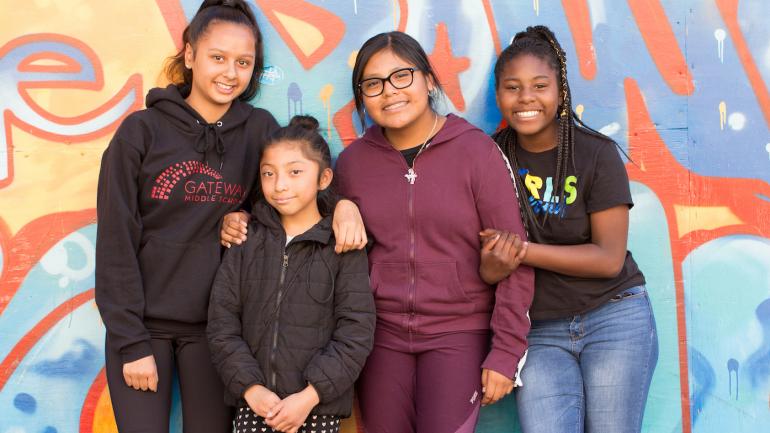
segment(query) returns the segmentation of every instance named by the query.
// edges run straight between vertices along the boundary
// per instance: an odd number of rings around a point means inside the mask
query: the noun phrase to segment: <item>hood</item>
[[[268,203],[263,198],[255,203],[252,209],[252,218],[259,223],[273,232],[283,234],[284,230],[280,220],[280,216],[276,210]],[[322,217],[322,219],[307,231],[296,237],[293,241],[312,241],[317,242],[323,245],[327,245],[332,242],[333,238],[332,225],[332,216]]]
[[[431,147],[436,146],[451,140],[468,131],[479,129],[462,118],[450,113],[446,117],[446,122],[430,142]],[[379,147],[393,148],[383,133],[383,129],[377,125],[373,125],[368,128],[362,138],[365,143]]]
[[[188,137],[196,152],[201,153],[201,160],[208,163],[213,151],[219,160],[220,171],[227,151],[223,135],[232,130],[241,127],[249,118],[254,108],[249,104],[235,100],[222,118],[214,123],[207,123],[185,100],[185,96],[189,94],[189,88],[182,87],[172,84],[164,88],[154,88],[149,91],[146,98],[146,106],[162,113],[171,125]]]

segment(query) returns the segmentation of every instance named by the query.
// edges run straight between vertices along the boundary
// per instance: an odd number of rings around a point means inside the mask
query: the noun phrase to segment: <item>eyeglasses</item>
[[[414,73],[417,69],[409,67],[396,70],[385,78],[371,78],[360,81],[358,86],[364,96],[371,97],[375,97],[381,95],[384,90],[386,81],[390,83],[395,89],[403,89],[409,87],[413,82]]]

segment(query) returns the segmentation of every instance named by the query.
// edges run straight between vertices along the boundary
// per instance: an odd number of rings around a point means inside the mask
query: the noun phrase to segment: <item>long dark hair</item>
[[[319,167],[319,179],[324,170],[331,167],[331,152],[328,144],[319,132],[319,123],[313,116],[297,115],[290,120],[289,125],[278,129],[271,135],[267,142],[262,148],[260,154],[260,161],[266,149],[281,142],[288,141],[299,143],[304,156],[318,163]],[[330,185],[323,190],[318,192],[317,199],[318,212],[323,216],[331,216],[339,199],[335,186],[336,182],[334,176]]]
[[[187,44],[191,45],[195,51],[198,40],[207,32],[210,25],[215,22],[226,22],[244,25],[252,31],[255,39],[255,52],[254,69],[248,85],[244,91],[237,98],[242,101],[249,101],[257,94],[264,65],[263,40],[255,16],[247,3],[243,0],[204,0],[200,7],[191,21],[182,34],[182,46],[175,56],[168,57],[164,70],[166,76],[169,81],[181,87],[187,91],[191,88],[193,77],[193,71],[185,67],[185,52]]]
[[[429,96],[430,107],[435,111],[435,105],[439,96],[443,94],[443,89],[425,52],[417,40],[405,33],[397,31],[376,34],[366,41],[358,52],[352,74],[352,89],[354,94],[355,104],[362,128],[365,128],[365,114],[363,102],[363,95],[359,87],[366,65],[374,55],[384,50],[389,49],[397,56],[410,63],[415,64],[415,69],[419,70],[427,77],[433,81],[434,91]]]
[[[548,27],[540,25],[526,28],[528,29],[515,35],[510,45],[500,55],[494,67],[495,87],[499,88],[502,73],[509,62],[522,55],[532,55],[548,63],[557,75],[560,103],[555,121],[558,122],[556,171],[553,182],[554,191],[544,209],[543,216],[539,219],[528,202],[527,190],[519,175],[520,166],[516,155],[517,143],[516,131],[509,126],[495,133],[493,137],[510,161],[517,188],[519,201],[525,226],[529,234],[537,236],[547,220],[550,208],[557,208],[563,213],[565,204],[565,181],[569,164],[575,169],[574,151],[575,147],[575,131],[577,127],[607,140],[611,140],[583,123],[572,108],[571,92],[567,76],[567,64],[566,55],[555,35]]]

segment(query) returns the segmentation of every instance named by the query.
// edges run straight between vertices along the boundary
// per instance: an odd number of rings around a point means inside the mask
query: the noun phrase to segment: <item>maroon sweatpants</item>
[[[481,386],[481,365],[489,349],[489,331],[454,332],[435,335],[421,335],[392,331],[378,325],[375,334],[375,344],[359,379],[357,392],[364,428],[367,433],[472,433],[475,429],[482,397]]]
[[[178,373],[180,384],[184,433],[231,433],[233,426],[233,408],[224,405],[224,387],[212,364],[207,342],[205,335],[187,335],[159,334],[153,333],[151,344],[158,372],[159,381],[157,392],[139,391],[127,386],[122,374],[123,362],[117,350],[111,346],[108,338],[106,344],[106,373],[111,399],[119,433],[167,433],[169,429],[172,379],[174,370]]]

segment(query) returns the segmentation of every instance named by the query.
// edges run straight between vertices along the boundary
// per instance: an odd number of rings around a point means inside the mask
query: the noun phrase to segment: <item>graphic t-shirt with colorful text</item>
[[[529,223],[530,241],[558,245],[577,245],[591,242],[590,214],[621,205],[633,206],[627,174],[615,144],[607,138],[582,130],[576,129],[574,167],[570,160],[564,181],[564,201],[552,197],[556,194],[554,182],[557,159],[557,149],[536,153],[527,152],[519,146],[516,151],[519,167],[518,173],[526,190],[518,193],[523,194],[533,212],[540,221],[548,213],[543,229],[534,229],[534,223]],[[613,278],[586,278],[569,276],[541,269],[536,269],[536,291],[530,314],[534,320],[563,318],[588,311],[604,303],[620,291],[645,283],[644,278],[628,251],[625,262],[620,274]]]

